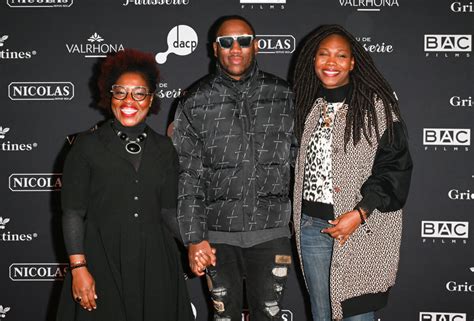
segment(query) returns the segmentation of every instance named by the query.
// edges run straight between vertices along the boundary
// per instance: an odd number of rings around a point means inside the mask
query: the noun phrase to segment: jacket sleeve
[[[172,138],[179,157],[180,166],[179,171],[178,198],[177,215],[181,237],[184,244],[197,243],[203,240],[207,239],[207,216],[205,208],[205,181],[203,175],[204,171],[202,158],[203,144],[201,139],[192,124],[191,116],[183,109],[182,103],[179,103],[174,120],[174,129]]]
[[[83,155],[84,144],[80,136],[78,137],[68,154],[66,158],[63,170],[63,177],[62,181],[63,185],[61,191],[62,221],[63,234],[66,248],[68,255],[79,254],[84,254],[83,242],[84,238],[84,222],[89,201],[90,175],[91,170],[89,163]]]
[[[371,175],[364,183],[361,188],[362,200],[356,205],[370,214],[375,208],[382,212],[387,212],[399,210],[403,207],[407,199],[409,190],[413,165],[411,157],[409,152],[407,139],[403,125],[399,122],[394,122],[394,133],[393,142],[390,144],[387,130],[381,137],[375,157]]]
[[[169,145],[167,149],[170,159],[170,165],[163,174],[164,176],[164,189],[161,190],[160,197],[161,211],[163,220],[166,226],[173,236],[179,240],[181,240],[177,218],[177,203],[178,185],[179,163],[177,154],[169,139],[168,141]]]
[[[298,142],[296,136],[294,132],[295,121],[294,120],[295,114],[294,105],[293,101],[294,97],[293,94],[290,100],[289,98],[288,104],[290,105],[291,114],[293,119],[291,130],[290,133],[291,137],[290,158],[290,164],[293,169],[296,165],[296,160],[298,152],[298,147],[299,149]]]

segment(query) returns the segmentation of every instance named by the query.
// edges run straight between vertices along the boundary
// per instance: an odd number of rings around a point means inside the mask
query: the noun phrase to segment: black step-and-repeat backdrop
[[[377,314],[381,321],[474,321],[474,164],[474,158],[471,144],[474,119],[472,40],[474,29],[474,4],[468,0],[121,0],[0,0],[0,318],[9,321],[53,320],[67,260],[62,242],[59,199],[63,156],[75,138],[73,134],[90,128],[104,117],[95,106],[97,94],[95,83],[97,66],[106,54],[130,47],[153,53],[160,65],[162,77],[157,94],[161,101],[159,112],[149,117],[148,124],[161,133],[165,133],[170,111],[181,93],[196,80],[206,74],[211,66],[208,35],[209,27],[220,15],[241,14],[253,23],[259,36],[259,66],[286,79],[292,67],[293,56],[301,39],[311,30],[323,23],[339,23],[351,31],[371,54],[396,92],[409,129],[411,150],[415,165],[409,201],[406,206],[400,268],[398,282],[391,292],[389,305]],[[285,321],[310,321],[307,297],[297,265],[290,276],[283,304]],[[209,315],[204,286],[199,278],[187,280],[197,321],[206,321]]]

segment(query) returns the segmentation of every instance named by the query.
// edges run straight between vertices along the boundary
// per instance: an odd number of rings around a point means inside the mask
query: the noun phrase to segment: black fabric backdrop
[[[472,243],[474,162],[471,144],[473,122],[473,63],[472,59],[473,1],[383,0],[134,0],[85,1],[80,0],[1,0],[0,8],[0,317],[10,321],[54,320],[61,280],[67,259],[61,237],[59,193],[63,158],[76,133],[88,129],[105,117],[95,106],[97,92],[95,81],[99,56],[128,47],[158,54],[162,78],[159,85],[160,111],[148,118],[148,123],[159,132],[165,133],[170,113],[178,95],[212,68],[208,33],[210,25],[221,15],[238,14],[250,19],[260,36],[258,61],[261,68],[285,78],[290,74],[299,43],[303,37],[320,24],[339,23],[352,32],[372,54],[377,64],[396,92],[409,130],[411,151],[415,165],[410,196],[405,211],[402,249],[398,282],[391,292],[389,305],[377,314],[381,321],[431,320],[464,321],[474,319],[474,249]],[[297,264],[290,275],[283,305],[286,320],[310,320],[307,296]],[[195,278],[187,281],[198,321],[209,320],[204,283]]]

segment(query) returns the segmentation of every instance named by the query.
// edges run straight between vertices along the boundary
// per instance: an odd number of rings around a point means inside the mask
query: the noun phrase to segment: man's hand
[[[333,225],[333,227],[327,228],[320,232],[329,234],[330,236],[339,241],[340,247],[344,244],[353,232],[358,228],[361,223],[360,215],[357,210],[352,210],[354,211],[347,212],[341,215],[335,220],[329,220],[329,223]]]
[[[204,240],[199,243],[195,244],[188,244],[188,259],[190,267],[192,271],[195,275],[200,276],[204,275],[204,271],[207,266],[211,265],[216,266],[216,249],[211,247],[208,241]]]

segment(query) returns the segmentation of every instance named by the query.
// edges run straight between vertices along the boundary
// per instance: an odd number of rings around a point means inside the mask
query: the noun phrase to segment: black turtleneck
[[[318,89],[318,95],[317,93],[318,98],[323,98],[329,103],[333,103],[342,102],[347,99],[350,95],[352,90],[352,86],[350,82],[348,84],[335,88],[329,89],[322,86]]]
[[[116,119],[112,121],[112,125],[114,129],[124,132],[131,138],[136,138],[139,134],[143,133],[147,126],[145,122],[142,122],[134,126],[124,126]]]

